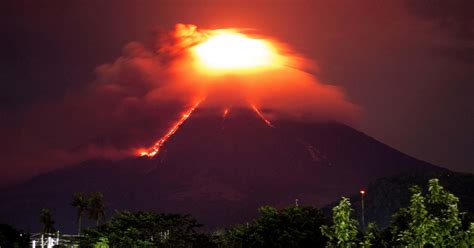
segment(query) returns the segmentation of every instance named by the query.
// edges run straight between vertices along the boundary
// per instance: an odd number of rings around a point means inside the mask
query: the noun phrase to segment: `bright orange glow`
[[[221,31],[211,35],[209,38],[195,47],[194,51],[201,65],[208,69],[219,70],[226,70],[253,69],[271,66],[276,64],[278,54],[275,48],[269,43],[271,42],[262,39],[252,38],[232,30],[221,30]]]
[[[313,67],[311,62],[293,51],[290,47],[270,37],[255,34],[243,29],[199,29],[194,25],[179,24],[171,35],[159,40],[164,42],[157,52],[148,51],[152,57],[142,56],[142,50],[147,51],[147,46],[138,44],[128,47],[134,55],[133,60],[121,59],[114,63],[100,68],[104,79],[113,81],[117,77],[116,73],[126,69],[135,70],[146,79],[147,86],[152,81],[154,86],[146,96],[145,102],[158,102],[176,99],[183,101],[197,99],[210,98],[202,107],[220,111],[216,114],[222,116],[221,123],[223,130],[232,106],[251,108],[267,127],[275,128],[269,117],[280,117],[308,121],[333,120],[345,122],[358,113],[358,107],[345,100],[343,92],[336,86],[323,84],[311,74]],[[199,103],[195,104],[189,111],[185,112],[179,120],[152,146],[133,151],[136,155],[152,157],[158,154],[167,141],[188,118]],[[105,90],[114,93],[126,86],[118,85]],[[167,61],[165,70],[161,70],[161,60]],[[271,110],[272,116],[259,109]],[[162,77],[161,73],[165,73],[165,83],[161,82]]]
[[[138,150],[137,155],[139,156],[143,156],[152,157],[158,154],[161,148],[164,144],[179,128],[190,116],[195,109],[197,108],[201,101],[199,101],[194,105],[189,109],[189,110],[182,114],[181,118],[172,126],[170,130],[151,147],[147,149],[142,149]]]
[[[223,117],[222,115],[223,119],[225,119],[229,112],[229,110],[230,109],[226,108],[223,113]]]
[[[251,104],[251,107],[262,120],[270,127],[274,128],[274,125],[267,119],[265,117],[259,109],[253,104]]]

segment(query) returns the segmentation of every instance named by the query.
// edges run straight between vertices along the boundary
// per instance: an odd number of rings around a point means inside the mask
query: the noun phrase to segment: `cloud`
[[[97,157],[115,159],[133,155],[137,148],[151,145],[178,119],[183,111],[193,105],[198,99],[206,98],[206,103],[202,106],[226,106],[230,104],[248,107],[250,103],[255,104],[272,119],[287,118],[309,121],[331,121],[354,122],[360,112],[359,107],[349,102],[341,89],[335,86],[322,83],[313,75],[306,71],[312,64],[275,40],[268,39],[278,50],[280,56],[285,59],[285,63],[277,67],[255,73],[227,73],[220,75],[210,75],[196,69],[196,61],[191,48],[208,38],[214,31],[206,30],[199,30],[196,26],[179,24],[174,31],[168,32],[161,30],[156,32],[152,43],[131,42],[124,47],[123,54],[113,62],[97,66],[94,80],[80,89],[70,90],[60,102],[52,102],[34,106],[24,118],[21,127],[14,132],[18,137],[20,145],[16,149],[15,155],[11,155],[7,160],[17,164],[52,168]],[[26,161],[18,156],[31,159]],[[45,169],[37,167],[38,172]]]
[[[436,0],[405,0],[406,9],[415,16],[431,25],[433,33],[442,33],[433,38],[437,42],[437,46],[433,49],[432,53],[441,55],[444,57],[452,58],[471,65],[474,60],[471,55],[474,49],[472,43],[474,18],[472,16],[471,10],[474,5],[470,0],[454,0],[450,1]]]

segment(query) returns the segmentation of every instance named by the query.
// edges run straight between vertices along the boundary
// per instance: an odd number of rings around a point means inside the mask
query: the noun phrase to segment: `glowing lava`
[[[183,113],[181,117],[162,138],[157,141],[153,146],[145,150],[139,150],[138,153],[139,156],[143,156],[152,157],[158,154],[161,148],[164,144],[179,128],[190,116],[195,109],[197,108],[201,101],[198,101],[197,103],[184,113]]]
[[[225,108],[223,113],[222,118],[225,119],[229,112],[229,108]]]
[[[200,62],[205,68],[213,70],[242,70],[256,69],[275,65],[278,59],[278,53],[269,41],[261,39],[247,37],[247,35],[229,30],[221,30],[221,31],[211,35],[207,40],[197,45],[194,49],[195,54]]]
[[[253,104],[251,104],[251,107],[262,120],[270,127],[274,128],[274,125],[267,119],[265,117],[259,109]]]

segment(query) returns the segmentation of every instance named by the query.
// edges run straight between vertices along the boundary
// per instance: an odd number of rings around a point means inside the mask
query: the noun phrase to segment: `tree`
[[[109,248],[108,241],[108,239],[103,237],[101,238],[100,238],[98,242],[95,243],[93,247],[96,248]]]
[[[428,192],[425,196],[420,187],[416,186],[411,188],[412,194],[409,207],[400,209],[397,213],[392,216],[392,225],[380,234],[374,224],[370,223],[367,232],[363,235],[357,231],[357,222],[349,217],[353,211],[347,198],[342,198],[338,206],[333,209],[333,227],[322,226],[322,233],[329,238],[328,247],[356,247],[357,243],[360,247],[464,247],[473,247],[474,241],[474,223],[463,226],[458,208],[459,201],[457,197],[445,190],[439,183],[439,179],[431,179],[428,183]]]
[[[367,248],[375,246],[376,247],[386,247],[381,243],[379,232],[378,233],[377,226],[373,223],[369,223],[368,226],[367,230],[364,236],[362,241],[359,242],[359,247],[363,248]]]
[[[77,208],[77,217],[76,222],[77,220],[78,236],[81,232],[81,225],[83,212],[87,209],[88,203],[87,199],[84,193],[82,192],[76,192],[78,193],[74,193],[72,203],[71,201],[70,205]]]
[[[13,247],[11,248],[27,247],[29,246],[30,236],[30,235],[17,230],[11,226],[4,224],[0,224],[0,247]]]
[[[408,228],[408,224],[410,223],[410,219],[409,212],[407,208],[400,208],[398,212],[392,215],[392,220],[390,226],[384,230],[383,231],[380,235],[380,241],[378,242],[384,243],[384,247],[395,247],[399,246],[398,235],[400,233]]]
[[[225,232],[219,239],[219,243],[220,247],[286,247],[323,247],[326,241],[320,231],[319,227],[327,222],[321,210],[310,206],[293,206],[279,210],[273,207],[267,206],[259,209],[261,216],[248,224],[238,225]]]
[[[55,222],[49,209],[43,208],[40,215],[40,222],[43,226],[42,233],[53,233],[56,231],[54,227]]]
[[[187,215],[169,214],[160,214],[153,212],[140,212],[134,213],[126,211],[116,212],[109,221],[97,227],[84,229],[84,239],[81,246],[90,246],[106,239],[110,247],[174,247],[178,248],[185,247],[198,247],[199,243],[205,243],[206,237],[196,232],[196,228],[201,226],[195,219]],[[207,245],[201,247],[213,247]]]
[[[472,222],[468,230],[462,230],[462,224],[458,207],[459,201],[457,197],[445,190],[439,183],[439,179],[431,179],[428,183],[428,194],[424,195],[419,187],[413,187],[410,205],[406,210],[402,210],[397,217],[404,216],[405,222],[403,227],[392,227],[401,245],[412,247],[423,247],[427,246],[440,247],[469,247],[473,244],[474,234],[474,226]]]
[[[104,202],[102,193],[98,192],[94,192],[89,194],[87,202],[87,210],[89,219],[96,221],[96,224],[98,227],[100,220],[104,219],[106,207]]]
[[[333,224],[331,227],[325,226],[321,226],[321,231],[329,240],[327,244],[328,247],[339,247],[346,248],[357,247],[358,241],[357,237],[358,233],[358,228],[357,221],[351,218],[352,211],[351,204],[348,198],[342,196],[342,198],[338,205],[333,208]]]

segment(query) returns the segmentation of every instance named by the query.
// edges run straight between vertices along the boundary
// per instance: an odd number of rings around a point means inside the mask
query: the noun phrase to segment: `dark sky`
[[[268,1],[182,1],[108,0],[86,1],[76,0],[22,1],[2,1],[0,22],[2,33],[0,44],[2,50],[0,96],[1,134],[5,142],[1,145],[0,164],[5,176],[0,180],[11,181],[53,168],[52,163],[43,157],[48,157],[48,148],[64,146],[75,147],[82,145],[61,140],[61,132],[73,133],[78,130],[60,130],[66,117],[77,123],[84,120],[74,118],[74,113],[67,117],[35,114],[39,108],[62,101],[70,93],[83,88],[95,78],[95,70],[98,65],[112,62],[122,55],[123,49],[130,41],[150,41],[152,32],[158,28],[171,30],[176,23],[191,23],[204,28],[251,28],[291,45],[295,50],[316,61],[320,69],[317,76],[323,81],[342,87],[349,99],[363,109],[362,118],[354,127],[377,139],[417,158],[458,171],[474,172],[474,141],[473,22],[471,10],[474,2],[469,0],[343,1],[292,0]],[[41,123],[55,123],[54,127],[42,128]],[[163,109],[159,114],[166,115],[168,110]],[[41,158],[37,162],[38,153],[42,153]]]

